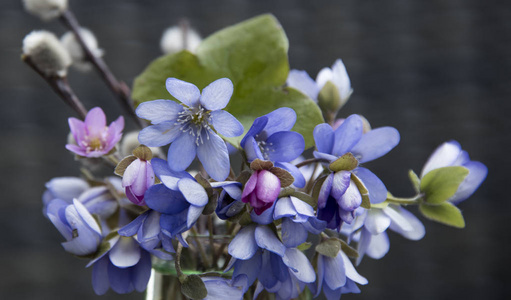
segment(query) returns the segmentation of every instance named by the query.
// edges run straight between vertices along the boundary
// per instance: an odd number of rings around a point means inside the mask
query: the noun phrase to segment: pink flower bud
[[[255,213],[259,215],[273,205],[279,195],[281,187],[280,179],[268,170],[257,170],[250,177],[246,184],[242,194],[242,201],[246,203],[249,202],[254,209]]]

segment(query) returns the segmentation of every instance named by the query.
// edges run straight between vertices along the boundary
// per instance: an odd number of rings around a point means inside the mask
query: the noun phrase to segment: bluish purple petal
[[[290,131],[293,127],[296,121],[296,114],[294,110],[290,108],[286,107],[281,107],[265,115],[269,119],[264,129],[268,137],[277,132],[282,131]]]
[[[370,131],[362,135],[362,137],[359,141],[351,150],[352,154],[358,159],[360,163],[364,163],[375,159],[380,157],[384,155],[394,148],[400,141],[400,137],[399,133],[395,128],[391,127],[382,127]]]
[[[236,278],[242,274],[246,275],[248,280],[247,281],[248,286],[252,285],[252,284],[260,273],[262,261],[261,251],[252,256],[250,259],[244,260],[237,259],[234,264],[233,278]]]
[[[131,275],[131,280],[136,291],[141,292],[145,290],[147,286],[151,273],[152,266],[151,261],[151,256],[147,251],[143,251],[139,262],[133,269]]]
[[[340,208],[345,211],[352,211],[359,207],[361,205],[362,201],[362,197],[358,189],[352,180],[349,186],[339,199],[337,199],[337,202]],[[335,181],[335,176],[334,178],[334,183]]]
[[[390,225],[390,229],[400,234],[406,238],[412,240],[419,240],[423,238],[425,234],[425,228],[421,221],[414,215],[408,211],[401,207],[397,208],[398,213],[402,220],[402,221],[396,219],[391,217],[392,221]],[[384,211],[388,214],[389,210],[394,208],[387,207]]]
[[[201,277],[206,287],[207,291],[207,296],[203,300],[227,300],[225,299],[241,300],[243,297],[243,290],[240,288],[232,285],[230,280],[224,278],[218,277]]]
[[[224,142],[216,133],[210,132],[209,139],[205,139],[203,144],[199,144],[197,151],[197,155],[207,173],[211,176],[210,177],[217,181],[222,181],[226,179],[229,174],[230,168],[229,157],[228,153],[227,148]]]
[[[156,158],[151,159],[151,163],[153,170],[156,175],[167,188],[174,190],[178,190],[177,182],[182,178],[188,178],[192,179],[193,178],[188,172],[184,171],[173,171],[169,166],[168,162],[162,159]]]
[[[196,155],[197,149],[196,141],[196,137],[190,134],[186,133],[182,133],[170,146],[168,152],[168,163],[170,168],[174,171],[184,171],[191,163],[194,159]]]
[[[282,257],[284,255],[286,248],[280,241],[273,231],[269,227],[265,226],[258,226],[255,230],[255,239],[258,246],[262,248],[277,254]]]
[[[332,154],[333,150],[334,140],[334,132],[332,128],[329,124],[324,123],[317,125],[314,129],[313,134],[316,146],[318,152],[320,152],[328,154]]]
[[[256,159],[264,159],[263,155],[256,140],[255,140],[253,136],[249,136],[246,140],[244,144],[244,148],[247,159],[250,162]]]
[[[296,215],[297,213],[290,198],[291,197],[282,197],[275,202],[274,219],[279,219],[285,217],[292,217]]]
[[[179,112],[183,111],[183,106],[173,101],[169,100],[156,100],[140,103],[136,110],[136,113],[139,118],[149,120],[153,124],[157,124],[163,122],[169,121],[174,122],[177,120]]]
[[[189,204],[180,192],[171,190],[167,188],[161,184],[157,184],[148,189],[148,190],[145,194],[145,199],[147,206],[161,213],[166,214],[176,214],[186,209],[189,205]]]
[[[297,223],[293,222],[290,218],[284,218],[282,222],[282,240],[284,245],[289,248],[297,247],[298,246],[306,241],[308,236],[308,233],[301,223]]]
[[[108,278],[111,287],[116,293],[121,294],[131,293],[134,289],[133,285],[131,281],[131,276],[132,268],[118,268],[114,266],[111,262],[108,266]]]
[[[334,173],[330,173],[325,180],[321,186],[318,198],[318,208],[321,209],[325,207],[327,203],[328,198],[332,189],[334,178]]]
[[[201,207],[206,205],[208,202],[208,196],[204,188],[199,183],[192,179],[184,178],[178,181],[178,187],[181,192],[185,198],[190,204]]]
[[[371,238],[370,242],[368,246],[366,254],[370,257],[374,259],[379,259],[383,257],[389,251],[390,245],[387,233],[385,232],[382,233],[378,235],[372,235]]]
[[[110,261],[117,267],[124,268],[133,266],[139,262],[141,254],[141,251],[139,246],[135,239],[130,237],[121,237],[119,240],[110,251],[109,254]]]
[[[278,200],[274,202],[272,206],[264,211],[259,215],[257,215],[253,209],[251,213],[250,214],[252,221],[258,224],[262,225],[266,225],[271,223],[274,221],[273,217],[276,204],[279,200]]]
[[[283,259],[284,264],[290,268],[292,273],[296,278],[302,282],[307,283],[314,282],[316,279],[316,275],[312,266],[306,256],[299,250],[295,248],[288,248],[285,252]]]
[[[252,125],[249,130],[245,135],[240,143],[241,147],[245,147],[246,140],[250,137],[254,137],[262,131],[268,122],[268,118],[266,116],[262,116],[255,119]]]
[[[141,130],[138,137],[139,142],[144,145],[151,147],[158,147],[166,145],[174,141],[178,136],[182,134],[180,127],[174,124],[174,120],[169,122],[164,122],[154,125],[149,126]]]
[[[296,211],[300,216],[304,216],[313,217],[314,215],[314,210],[310,205],[303,201],[295,197],[291,196],[290,197],[291,201]]]
[[[382,210],[378,209],[371,209],[370,211],[369,209],[364,225],[365,227],[371,234],[376,235],[381,233],[385,231],[390,226],[391,220]]]
[[[454,196],[449,199],[449,201],[456,204],[466,199],[472,195],[482,183],[486,177],[488,172],[487,167],[483,164],[479,162],[475,161],[471,161],[462,165],[468,169],[469,169],[469,173],[462,183],[460,185]]]
[[[161,231],[161,229],[159,224],[160,220],[160,213],[156,211],[152,210],[149,210],[147,219],[143,222],[143,224],[138,233],[138,238],[146,241],[149,239],[156,239],[158,242],[159,240],[158,236]],[[153,247],[149,247],[153,250],[156,245]]]
[[[426,174],[432,170],[443,167],[451,166],[455,163],[459,156],[462,151],[459,143],[453,140],[453,141],[446,142],[439,146],[432,154],[428,159],[422,170],[420,177],[422,178]]]
[[[226,107],[229,102],[231,97],[233,93],[233,84],[231,80],[227,78],[221,78],[211,83],[202,90],[202,94],[200,98],[200,102],[202,106],[209,110],[213,111],[220,110]]]
[[[325,270],[324,278],[325,282],[332,290],[337,289],[345,285],[346,281],[345,267],[342,258],[342,256],[338,253],[336,257],[334,258],[326,256],[323,257]]]
[[[301,171],[296,166],[291,163],[283,162],[276,162],[274,166],[282,168],[284,169],[291,173],[291,174],[295,180],[293,183],[294,187],[301,188],[305,187],[306,181]]]
[[[200,216],[205,207],[201,206],[190,205],[187,216],[187,227],[190,229]]]
[[[179,233],[181,233],[188,229],[187,224],[187,220],[188,210],[184,210],[176,214],[170,215],[162,214],[160,218],[160,226],[162,229],[162,233],[165,229],[172,237],[176,236],[180,237]],[[182,238],[181,242],[186,248],[186,241]]]
[[[249,259],[254,256],[258,249],[258,246],[255,239],[255,235],[256,225],[249,225],[249,226],[242,228],[236,235],[231,242],[228,247],[228,253],[232,256],[238,259],[245,260]]]
[[[273,271],[271,259],[272,253],[268,251],[262,251],[262,263],[260,272],[258,275],[258,279],[269,292],[275,292],[280,286],[278,279],[275,275]]]
[[[268,156],[269,160],[273,161],[284,162],[288,162],[293,160],[302,154],[305,146],[304,139],[302,135],[296,132],[286,131],[280,131],[282,132],[277,132],[268,137],[266,141],[265,151]]]
[[[289,72],[287,80],[287,85],[300,91],[312,99],[317,101],[317,97],[319,92],[319,89],[315,81],[308,75],[306,71],[296,70],[293,69]]]
[[[127,225],[118,230],[119,235],[126,237],[130,237],[135,235],[138,231],[141,226],[148,216],[150,211],[149,210],[144,213],[140,215],[134,220]]]
[[[169,93],[175,98],[184,104],[188,106],[197,106],[199,103],[200,94],[200,90],[193,84],[174,78],[168,78],[166,81],[166,88]]]
[[[371,203],[376,204],[380,203],[386,200],[387,196],[387,190],[385,186],[381,180],[373,173],[367,169],[362,167],[358,167],[354,172],[357,177],[361,180],[367,189],[369,193],[369,198]]]
[[[338,300],[341,298],[342,290],[341,288],[334,290],[329,288],[328,285],[324,285],[323,288],[323,292],[327,300]]]
[[[320,152],[316,151],[313,151],[313,156],[318,159],[323,159],[329,162],[332,162],[338,159],[338,157],[333,155]]]
[[[352,148],[358,143],[362,136],[363,128],[363,121],[359,116],[354,114],[349,116],[342,124],[342,125],[337,128],[334,133],[335,138],[334,143],[331,154],[338,156],[341,156],[351,151]]]
[[[334,173],[333,177],[331,193],[332,197],[333,197],[337,200],[339,200],[346,192],[350,185],[351,172],[349,171],[341,171]]]
[[[211,112],[211,123],[217,132],[221,134],[226,137],[234,137],[239,136],[243,134],[244,128],[243,126],[233,115],[226,111],[222,110],[219,110]]]
[[[109,261],[108,257],[104,257],[99,260],[94,264],[92,272],[92,284],[94,291],[97,295],[102,295],[107,292],[109,288],[108,269]]]
[[[64,200],[69,203],[72,203],[73,198],[77,198],[85,191],[89,188],[89,184],[84,180],[80,178],[76,177],[58,177],[53,179],[46,183],[46,188],[49,189],[51,193],[54,198],[58,198]]]
[[[65,218],[65,209],[70,204],[64,200],[58,199],[54,199],[48,204],[47,209],[47,216],[57,229],[63,236],[67,240],[72,239],[72,230]],[[64,213],[62,217],[61,216],[62,212]]]

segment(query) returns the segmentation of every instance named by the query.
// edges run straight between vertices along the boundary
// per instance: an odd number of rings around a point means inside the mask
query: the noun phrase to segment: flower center
[[[104,149],[104,144],[101,138],[99,137],[93,137],[87,136],[83,142],[82,140],[82,145],[86,148],[86,152],[89,153],[93,151],[100,151]]]
[[[254,137],[261,152],[265,160],[269,160],[269,152],[274,152],[275,150],[270,147],[274,144],[272,143],[268,143],[264,140],[258,140],[259,136],[259,134],[258,134]]]
[[[203,131],[209,141],[209,132],[211,129],[210,123],[211,119],[210,112],[201,106],[200,105],[197,107],[188,107],[184,106],[184,109],[178,115],[177,122],[174,124],[180,126],[180,130],[185,133],[187,132],[191,135],[196,137],[196,142],[195,140],[197,146],[203,143]]]

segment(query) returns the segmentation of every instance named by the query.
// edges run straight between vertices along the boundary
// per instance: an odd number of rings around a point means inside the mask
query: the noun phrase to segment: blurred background
[[[263,13],[272,13],[279,19],[289,38],[289,61],[292,68],[305,70],[314,78],[321,68],[332,65],[337,58],[343,58],[355,92],[339,116],[345,117],[352,113],[364,114],[374,127],[393,126],[401,132],[401,143],[390,153],[369,166],[396,196],[413,195],[406,175],[409,169],[419,172],[431,152],[444,141],[455,138],[470,155],[488,166],[490,174],[479,190],[461,206],[467,225],[463,231],[423,220],[428,233],[417,243],[390,233],[391,249],[379,262],[366,257],[357,270],[370,280],[359,295],[345,295],[342,299],[509,299],[511,292],[506,285],[510,280],[511,200],[508,193],[511,140],[511,5],[509,1],[486,0],[412,1],[408,0],[254,1],[155,1],[114,0],[106,1],[70,1],[70,6],[81,23],[94,32],[106,54],[104,58],[115,74],[130,85],[149,62],[160,55],[159,40],[164,30],[185,16],[204,38],[217,30]],[[0,165],[1,171],[0,190],[4,191],[0,205],[0,226],[3,236],[0,246],[0,299],[96,299],[90,281],[92,269],[85,269],[86,262],[65,253],[60,244],[62,237],[41,212],[44,183],[57,176],[78,176],[77,164],[64,147],[68,131],[67,118],[73,114],[37,74],[20,61],[22,38],[33,29],[48,29],[61,36],[66,30],[58,21],[45,23],[23,11],[21,1],[0,1],[0,129]],[[95,73],[82,74],[71,69],[69,78],[73,88],[88,108],[101,105],[111,122],[121,109],[108,89]],[[143,294],[117,295],[110,291],[100,299],[143,299]]]

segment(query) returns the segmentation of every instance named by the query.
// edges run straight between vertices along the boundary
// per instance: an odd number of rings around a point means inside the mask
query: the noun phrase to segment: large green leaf
[[[465,228],[465,222],[462,214],[460,210],[456,206],[449,202],[445,202],[439,205],[433,205],[421,204],[419,207],[420,212],[427,218],[431,220],[451,226],[459,228]]]
[[[454,166],[450,167],[446,167],[435,169],[427,173],[422,179],[420,183],[420,190],[426,194],[426,202],[430,204],[440,204],[447,200],[455,194],[459,186],[463,181],[470,171],[467,168],[459,166]]]
[[[278,21],[271,15],[263,15],[224,29],[206,38],[198,48],[196,55],[186,51],[161,57],[152,62],[141,75],[137,77],[134,84],[132,96],[136,103],[159,99],[170,99],[174,100],[165,87],[165,80],[169,77],[174,77],[195,84],[201,89],[213,81],[223,77],[231,79],[234,85],[234,93],[226,109],[236,117],[245,126],[245,133],[249,129],[255,118],[270,112],[280,107],[291,107],[297,114],[297,121],[293,129],[304,136],[306,147],[314,146],[312,132],[315,126],[323,121],[321,113],[317,105],[308,97],[295,89],[284,87],[289,71],[287,52],[288,48],[288,40]],[[234,144],[238,144],[242,137],[227,139]]]

